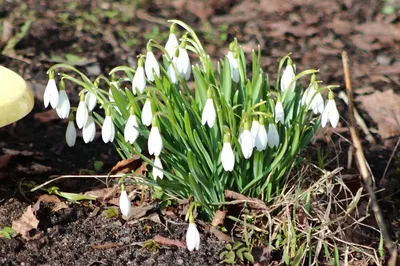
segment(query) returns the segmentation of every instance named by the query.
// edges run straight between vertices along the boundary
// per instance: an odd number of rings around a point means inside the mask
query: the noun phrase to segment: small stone
[[[381,65],[386,65],[384,66],[390,65],[391,61],[391,60],[388,56],[384,55],[379,55],[376,57],[376,61]]]

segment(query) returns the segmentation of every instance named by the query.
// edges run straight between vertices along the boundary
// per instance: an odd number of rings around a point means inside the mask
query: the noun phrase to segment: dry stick
[[[377,202],[376,196],[372,187],[372,179],[368,170],[367,164],[360,139],[359,139],[354,112],[353,91],[351,85],[351,81],[347,54],[344,50],[342,53],[342,57],[345,79],[346,88],[349,98],[348,103],[348,107],[350,122],[349,128],[355,149],[355,157],[360,174],[361,174],[363,183],[370,197],[371,202],[373,211],[384,241],[386,247],[389,251],[391,255],[387,265],[392,266],[396,266],[397,258],[397,250],[388,233],[381,211]]]

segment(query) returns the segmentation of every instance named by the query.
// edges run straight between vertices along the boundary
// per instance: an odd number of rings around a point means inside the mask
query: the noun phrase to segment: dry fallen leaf
[[[141,165],[142,162],[138,156],[132,156],[134,157],[123,160],[119,161],[111,170],[109,174],[111,175],[118,174],[125,174],[129,173],[133,170],[134,170],[138,169]]]
[[[369,115],[378,125],[378,131],[382,138],[387,138],[399,135],[400,133],[400,95],[394,93],[393,90],[388,90],[384,92],[376,91],[372,94],[369,95],[357,96],[356,100],[361,103],[362,107]]]
[[[12,228],[24,238],[24,239],[29,240],[36,239],[40,234],[39,232],[33,236],[30,236],[29,232],[33,229],[37,229],[39,222],[34,213],[36,211],[39,209],[39,204],[35,204],[32,208],[32,206],[28,206],[27,208],[20,218],[12,222]]]
[[[10,160],[13,156],[12,154],[7,154],[0,156],[0,169],[6,167],[8,164]]]

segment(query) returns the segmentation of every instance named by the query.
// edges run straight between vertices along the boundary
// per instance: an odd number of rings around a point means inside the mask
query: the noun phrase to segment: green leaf
[[[195,99],[199,106],[199,108],[203,108],[207,99],[207,93],[208,87],[206,82],[201,73],[199,66],[195,66],[193,69],[193,74],[195,82]]]
[[[7,226],[5,227],[4,228],[0,230],[0,237],[6,238],[7,239],[11,239],[12,235],[17,232],[12,228]]]
[[[224,60],[223,69],[223,73],[222,88],[223,94],[227,103],[231,103],[232,84],[231,71],[229,61],[227,56],[225,56]]]
[[[94,164],[94,169],[97,171],[101,170],[104,164],[102,161],[95,161]]]
[[[110,219],[114,217],[117,217],[118,215],[118,208],[114,207],[110,207],[103,211],[103,212],[106,218],[106,219]]]
[[[254,263],[254,258],[252,254],[248,252],[247,252],[243,254],[246,259],[247,260],[252,263]]]
[[[129,117],[129,113],[127,110],[128,102],[126,97],[122,94],[121,90],[117,89],[115,85],[114,84],[110,84],[110,88],[112,93],[112,96],[115,102],[115,103],[125,119],[126,119]],[[114,117],[119,117],[118,115],[114,115]]]

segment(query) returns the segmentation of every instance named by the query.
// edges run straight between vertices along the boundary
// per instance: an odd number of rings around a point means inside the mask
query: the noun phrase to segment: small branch
[[[353,142],[355,149],[355,156],[358,168],[360,172],[364,186],[367,190],[369,194],[372,206],[373,211],[384,241],[386,247],[390,253],[390,258],[388,262],[388,266],[395,266],[397,262],[397,251],[396,247],[390,238],[389,234],[386,227],[380,208],[377,202],[376,196],[373,189],[373,184],[372,179],[368,170],[367,163],[364,154],[361,142],[359,138],[358,132],[356,126],[356,121],[354,113],[353,92],[351,82],[347,53],[344,50],[342,53],[342,57],[345,79],[347,93],[349,98],[348,103],[348,110],[350,121],[350,131]]]
[[[166,246],[175,246],[179,247],[186,248],[186,246],[184,242],[177,240],[167,238],[160,235],[156,235],[155,237],[154,235],[153,241],[157,243],[158,244]]]
[[[234,202],[237,203],[246,203],[251,209],[264,210],[268,210],[268,208],[264,202],[262,200],[255,198],[248,197],[236,192],[229,190],[225,190],[225,198],[235,199],[236,200],[241,201],[239,202]],[[230,203],[228,202],[227,202],[228,204]]]

